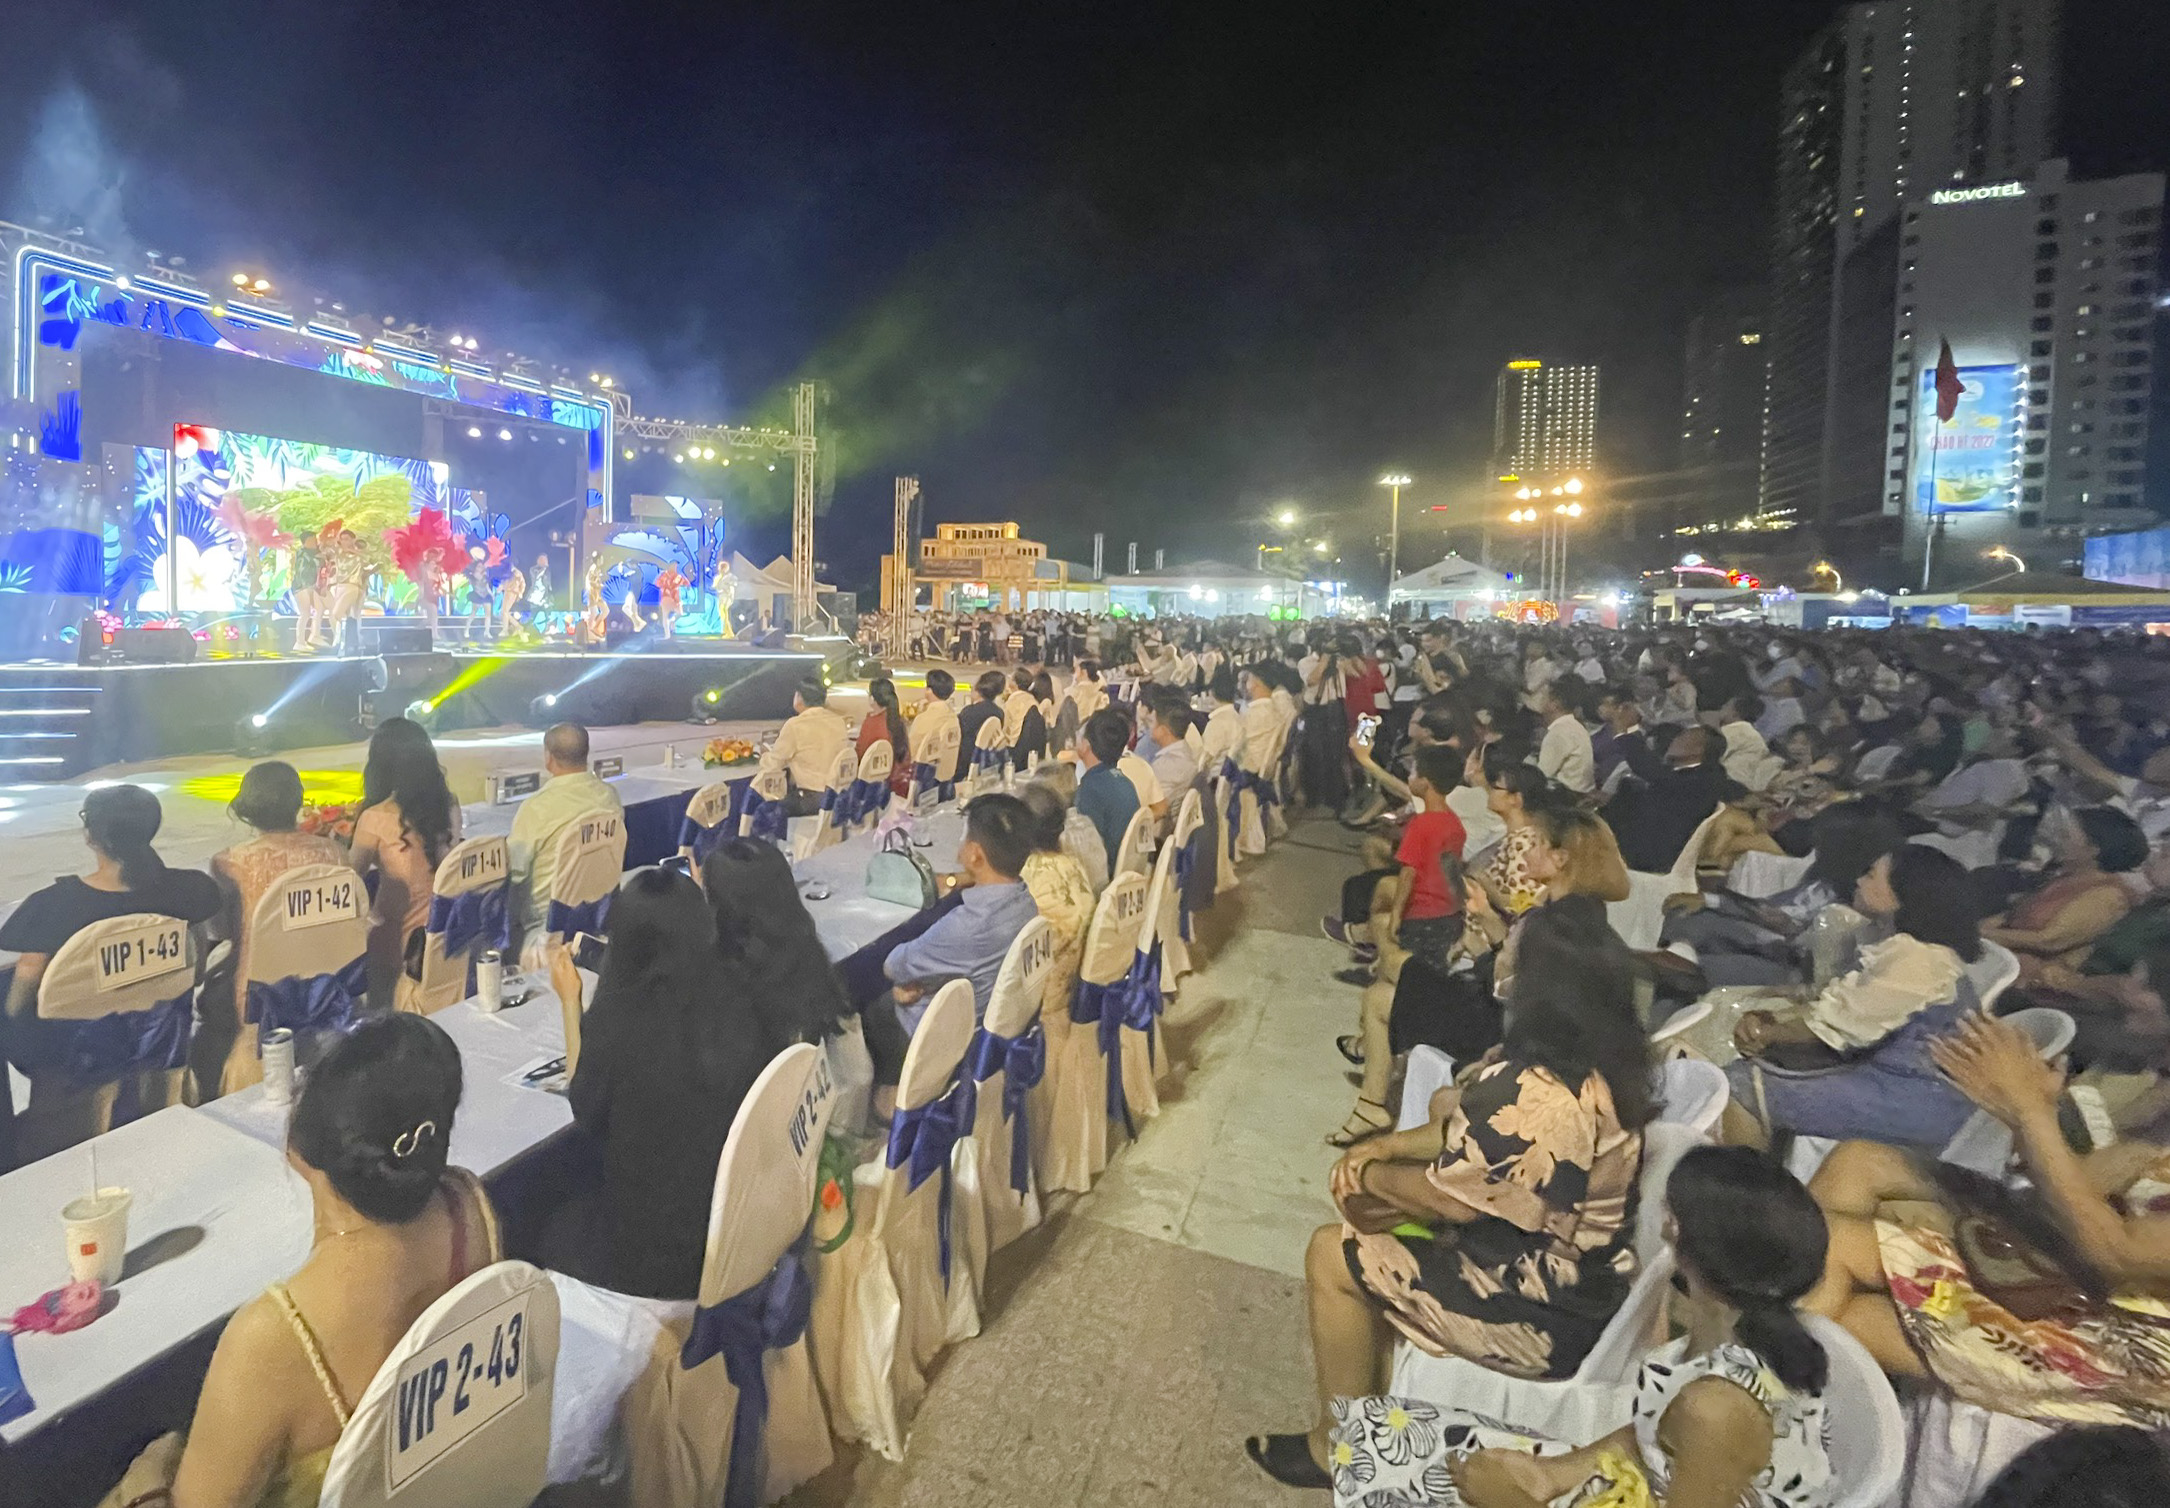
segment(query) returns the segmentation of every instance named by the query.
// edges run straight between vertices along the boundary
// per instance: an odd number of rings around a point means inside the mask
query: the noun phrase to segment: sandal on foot
[[[1341,1148],[1347,1148],[1393,1130],[1393,1119],[1382,1105],[1359,1097],[1354,1109],[1341,1128],[1325,1138],[1327,1144]],[[1367,1111],[1376,1112],[1376,1120]]]
[[[1245,1447],[1247,1454],[1265,1472],[1283,1485],[1298,1489],[1331,1490],[1332,1477],[1312,1459],[1307,1435],[1300,1434],[1278,1434],[1248,1437]]]
[[[1345,1034],[1337,1037],[1335,1041],[1336,1048],[1351,1065],[1362,1066],[1365,1060],[1360,1037],[1355,1034]]]

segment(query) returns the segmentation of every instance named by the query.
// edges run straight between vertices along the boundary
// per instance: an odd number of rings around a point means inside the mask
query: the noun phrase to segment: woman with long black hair
[[[889,784],[894,794],[908,794],[911,776],[908,728],[894,683],[889,677],[877,677],[869,682],[869,697],[872,705],[858,732],[855,749],[862,758],[878,742],[889,742],[893,761]]]
[[[713,921],[717,954],[723,968],[717,982],[726,992],[745,997],[775,1043],[822,1042],[850,1011],[849,1002],[793,879],[789,861],[774,844],[755,838],[727,838],[704,860],[699,877]]]
[[[410,719],[396,716],[380,724],[370,741],[363,771],[363,807],[356,824],[348,859],[361,875],[377,874],[369,945],[370,1003],[379,1010],[388,1008],[411,944],[424,930],[433,896],[435,868],[461,835],[461,809],[451,792],[426,729]]]

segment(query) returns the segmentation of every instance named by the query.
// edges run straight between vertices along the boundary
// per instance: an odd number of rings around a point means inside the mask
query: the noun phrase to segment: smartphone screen
[[[1380,720],[1377,716],[1367,714],[1359,717],[1357,725],[1356,736],[1358,743],[1367,748],[1372,745]]]

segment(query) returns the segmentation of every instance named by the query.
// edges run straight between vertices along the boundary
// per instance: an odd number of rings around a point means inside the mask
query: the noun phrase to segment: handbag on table
[[[932,907],[938,898],[937,878],[930,862],[912,848],[908,834],[900,829],[892,829],[881,837],[876,851],[869,860],[865,876],[866,891],[870,897],[922,910]]]

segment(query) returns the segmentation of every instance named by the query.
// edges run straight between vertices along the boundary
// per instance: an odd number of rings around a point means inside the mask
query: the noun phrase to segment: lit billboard
[[[1930,456],[1917,455],[1914,465],[1914,505],[1921,514],[1991,512],[2017,507],[2022,424],[2023,368],[2017,364],[1963,366],[1957,369],[1964,389],[1950,421],[1939,423],[1935,370],[1922,372],[1916,412],[1916,434],[1929,436],[1934,448]]]

